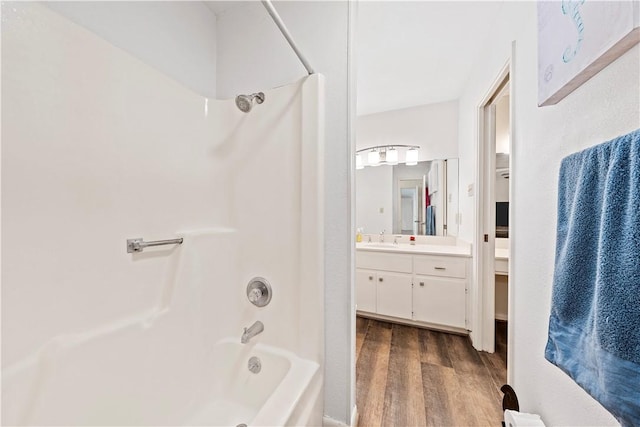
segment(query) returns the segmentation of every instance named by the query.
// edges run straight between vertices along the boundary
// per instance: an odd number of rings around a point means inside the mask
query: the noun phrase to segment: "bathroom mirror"
[[[437,159],[439,160],[422,161],[412,167],[403,164],[366,167],[356,171],[356,228],[362,229],[364,234],[378,234],[383,231],[387,234],[404,235],[458,236],[458,159]]]

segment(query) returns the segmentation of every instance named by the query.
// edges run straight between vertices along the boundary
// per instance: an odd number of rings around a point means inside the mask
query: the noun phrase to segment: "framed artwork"
[[[538,17],[538,106],[553,105],[557,103],[640,41],[640,3],[636,0],[608,1],[576,0],[538,1],[537,7]]]

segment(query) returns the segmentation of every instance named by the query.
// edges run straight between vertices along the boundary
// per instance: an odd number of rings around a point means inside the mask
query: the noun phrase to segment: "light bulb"
[[[361,154],[356,154],[355,161],[356,159],[356,168],[357,170],[362,169],[364,168],[363,161],[362,163],[362,158]]]
[[[406,165],[410,166],[415,165],[417,165],[418,159],[418,150],[414,148],[412,148],[406,151]]]
[[[379,163],[380,158],[379,153],[378,151],[370,151],[368,154],[368,163],[372,166],[377,166]]]
[[[391,148],[386,151],[386,161],[388,164],[395,165],[398,163],[398,153],[396,149],[395,148]]]

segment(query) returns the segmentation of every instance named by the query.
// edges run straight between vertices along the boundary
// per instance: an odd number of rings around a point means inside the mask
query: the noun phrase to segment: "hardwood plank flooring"
[[[425,404],[424,399],[418,335],[416,328],[400,325],[393,323],[386,391],[385,389],[384,409],[382,420],[382,425],[426,426]]]
[[[363,427],[388,426],[499,426],[502,420],[501,400],[503,394],[498,390],[506,381],[506,323],[499,322],[496,329],[496,353],[477,352],[471,345],[469,338],[462,336],[358,317],[356,324],[356,388],[359,416],[358,425]]]
[[[356,365],[357,386],[356,391],[358,398],[358,408],[362,407],[359,417],[360,426],[374,426],[381,425],[384,407],[390,351],[391,337],[391,325],[383,322],[376,322],[367,325],[367,331]]]

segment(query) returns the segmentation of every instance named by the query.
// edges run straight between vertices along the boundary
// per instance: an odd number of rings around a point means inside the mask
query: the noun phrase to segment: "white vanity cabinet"
[[[464,256],[447,255],[398,253],[378,251],[356,251],[356,299],[357,309],[360,314],[381,318],[392,317],[391,320],[455,331],[466,331],[467,306],[466,301],[469,258]]]
[[[412,305],[412,255],[400,254],[392,254],[380,252],[356,252],[356,300],[357,310],[372,313],[396,317],[411,317]]]

